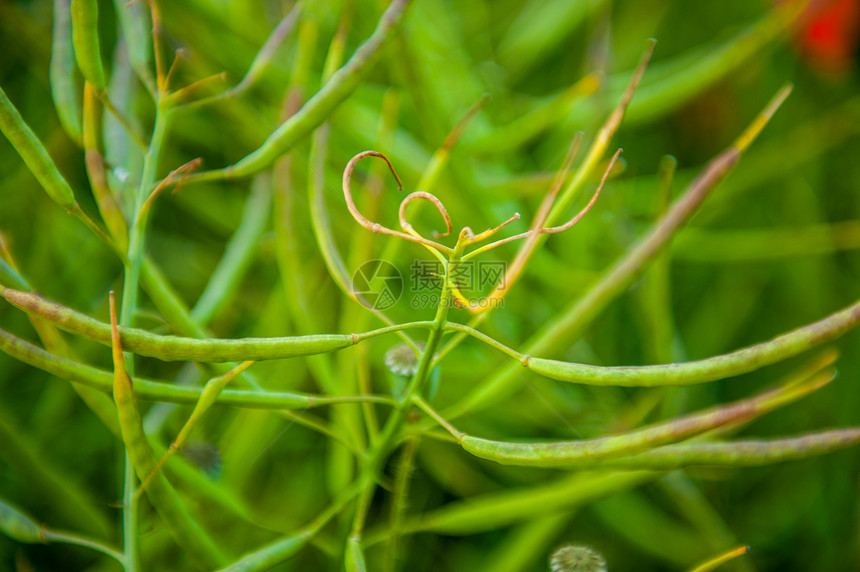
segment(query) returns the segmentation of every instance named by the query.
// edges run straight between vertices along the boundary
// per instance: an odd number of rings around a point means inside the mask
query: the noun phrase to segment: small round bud
[[[566,545],[557,549],[552,555],[550,559],[550,567],[553,572],[607,572],[607,565],[603,556],[591,547],[583,545]]]

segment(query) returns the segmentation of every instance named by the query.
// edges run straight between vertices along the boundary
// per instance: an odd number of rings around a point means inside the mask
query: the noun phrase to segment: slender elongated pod
[[[691,362],[650,366],[614,367],[602,367],[536,358],[526,358],[523,363],[529,370],[551,379],[590,385],[607,385],[634,387],[679,386],[698,384],[738,376],[790,358],[817,346],[833,341],[860,324],[860,301],[821,320],[796,329],[765,342],[722,355]]]
[[[458,439],[464,450],[476,456],[504,464],[543,467],[572,467],[579,463],[620,457],[637,453],[662,445],[677,442],[719,427],[750,420],[785,404],[796,400],[829,383],[835,377],[835,372],[825,372],[799,383],[790,383],[782,387],[762,393],[751,398],[629,432],[617,435],[587,440],[552,442],[515,442],[487,440],[469,435],[460,435]]]
[[[414,322],[356,334],[330,334],[273,338],[205,339],[158,335],[140,329],[123,327],[119,328],[124,349],[137,354],[169,361],[225,362],[234,361],[256,361],[313,355],[339,350],[375,336],[411,328],[429,328],[431,322]],[[110,345],[110,325],[33,294],[0,287],[0,295],[15,306],[48,319],[61,328],[105,345]]]

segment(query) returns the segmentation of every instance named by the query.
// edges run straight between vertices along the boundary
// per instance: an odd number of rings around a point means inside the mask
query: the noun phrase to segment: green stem
[[[371,497],[376,477],[384,461],[395,447],[399,444],[399,432],[410,408],[415,400],[420,400],[420,391],[433,366],[433,357],[445,332],[446,320],[452,301],[450,294],[450,282],[448,277],[452,275],[461,259],[468,241],[465,229],[460,235],[449,259],[448,273],[444,281],[436,313],[427,342],[416,372],[407,388],[400,397],[378,437],[368,452],[367,459],[362,476],[364,487],[363,496]],[[346,548],[358,550],[360,546],[351,544]]]
[[[259,570],[266,570],[288,559],[305,546],[310,539],[316,534],[358,494],[365,488],[365,483],[358,481],[340,494],[336,498],[328,508],[321,513],[307,526],[298,532],[284,537],[244,556],[221,570],[221,572],[247,572]]]
[[[440,297],[435,317],[428,338],[427,342],[416,371],[409,385],[399,399],[397,405],[386,422],[376,442],[370,450],[368,469],[375,473],[390,451],[392,445],[396,440],[397,433],[403,422],[414,397],[418,395],[433,365],[433,357],[445,332],[446,322],[450,304],[449,283],[446,277]],[[450,276],[461,257],[467,241],[461,236],[450,257],[448,271]]]
[[[142,212],[142,208],[148,196],[149,190],[155,180],[159,160],[164,141],[170,111],[160,105],[157,109],[153,132],[149,149],[145,156],[141,180],[135,200],[134,210],[135,218],[130,231],[130,236],[125,279],[124,278],[122,304],[119,320],[120,326],[130,326],[137,307],[137,299],[141,267],[144,259],[145,234],[147,218],[146,213]],[[126,364],[130,375],[134,374],[133,360],[127,355]]]
[[[159,160],[167,127],[168,113],[159,100],[150,145],[145,156],[141,179],[134,205],[134,219],[129,232],[129,240],[123,287],[122,303],[119,324],[125,326],[131,326],[137,307],[140,273],[144,257],[144,242],[147,216],[143,208],[149,193],[149,189],[156,177]],[[127,451],[125,459],[123,518],[123,528],[124,562],[127,572],[133,572],[138,569],[137,506],[135,490],[135,468]],[[134,361],[132,353],[125,356],[127,372],[130,376],[134,376]]]
[[[138,503],[136,497],[136,482],[135,471],[128,454],[125,454],[124,471],[123,511],[122,515],[123,525],[123,549],[124,553],[122,560],[126,572],[137,572],[139,568],[139,553],[137,541],[138,532],[137,519],[137,511]]]
[[[42,529],[42,536],[48,541],[75,545],[90,548],[109,556],[124,564],[127,570],[132,570],[123,554],[108,546],[102,543],[85,538],[72,533]]]
[[[420,438],[415,436],[408,439],[401,452],[396,473],[391,506],[390,529],[391,535],[388,540],[386,566],[387,572],[395,572],[397,568],[397,554],[400,536],[400,529],[407,504],[410,475],[414,464]]]
[[[362,541],[363,531],[367,517],[368,512],[373,498],[374,488],[371,486],[367,486],[361,491],[357,505],[350,534],[346,544],[345,555],[345,569],[350,572],[362,570],[366,569],[365,559],[362,547]]]

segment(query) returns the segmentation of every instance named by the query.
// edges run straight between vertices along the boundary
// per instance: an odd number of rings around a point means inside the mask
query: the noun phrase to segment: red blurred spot
[[[813,4],[809,14],[802,24],[797,38],[801,54],[810,66],[819,71],[830,74],[841,74],[847,72],[854,61],[860,36],[860,0],[830,0]]]

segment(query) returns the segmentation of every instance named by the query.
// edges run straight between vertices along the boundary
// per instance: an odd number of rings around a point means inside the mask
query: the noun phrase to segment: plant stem
[[[139,552],[137,542],[138,531],[137,522],[137,511],[138,503],[136,497],[135,471],[127,452],[124,456],[124,481],[122,522],[123,526],[123,548],[124,554],[122,561],[126,572],[137,572],[139,568]]]
[[[112,557],[121,563],[125,563],[125,559],[123,555],[112,548],[102,543],[70,533],[45,529],[42,529],[42,534],[46,540],[53,542],[63,543],[87,547]],[[130,569],[126,563],[126,571]]]
[[[450,308],[449,281],[446,276],[436,313],[424,351],[422,355],[416,372],[407,388],[399,398],[398,402],[369,453],[368,470],[375,474],[383,460],[387,457],[392,445],[395,441],[397,432],[400,428],[405,418],[414,396],[418,394],[432,367],[434,354],[444,334],[448,312]],[[462,233],[449,259],[448,276],[452,275],[456,266],[460,261],[467,241]]]
[[[139,285],[140,272],[144,257],[145,231],[147,217],[142,208],[148,196],[149,190],[155,180],[159,160],[169,117],[168,109],[159,104],[157,108],[156,117],[149,149],[145,156],[141,180],[135,200],[134,211],[134,220],[130,230],[130,236],[125,279],[124,279],[121,311],[119,320],[120,326],[131,326],[133,316],[137,308],[137,297]],[[134,367],[133,360],[129,354],[126,358],[126,366],[130,375],[134,376]]]
[[[126,268],[123,284],[122,303],[119,324],[123,326],[131,326],[137,306],[140,272],[145,253],[144,244],[147,217],[143,209],[149,193],[149,189],[155,179],[167,125],[168,116],[167,109],[162,106],[159,99],[153,131],[149,148],[145,156],[141,179],[134,205],[134,219],[130,229]],[[137,517],[135,494],[135,470],[127,452],[125,462],[123,517],[123,527],[124,563],[127,572],[135,572],[138,568]],[[134,376],[134,361],[133,354],[127,354],[125,360],[127,371],[130,376]]]
[[[422,355],[416,372],[407,388],[400,397],[376,440],[368,452],[367,459],[361,478],[364,483],[347,547],[347,559],[355,550],[360,555],[361,533],[372,496],[376,476],[385,460],[398,443],[398,434],[415,397],[419,396],[420,390],[433,366],[433,356],[445,332],[446,319],[450,308],[449,293],[449,282],[446,277],[435,316],[424,351]],[[449,276],[460,261],[464,249],[468,241],[462,232],[449,260],[448,269]]]
[[[385,566],[388,572],[396,572],[397,566],[397,554],[400,536],[399,531],[401,526],[407,503],[410,474],[412,470],[420,439],[417,435],[408,439],[401,452],[396,473],[393,494],[390,522],[391,535],[388,540],[387,555]]]

